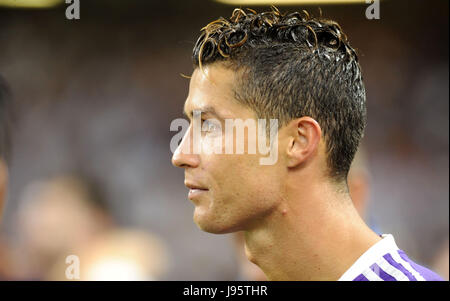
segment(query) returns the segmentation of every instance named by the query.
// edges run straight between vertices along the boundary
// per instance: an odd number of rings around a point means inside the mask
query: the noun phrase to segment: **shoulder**
[[[408,267],[413,271],[417,272],[418,276],[423,278],[423,280],[428,281],[443,281],[443,280],[439,275],[427,268],[416,263],[409,258],[403,250],[398,250],[397,252],[402,260],[404,261],[407,267]]]
[[[377,243],[364,253],[344,274],[339,280],[358,281],[443,281],[441,277],[432,271],[414,262],[406,255],[404,251],[400,250],[395,243],[394,238],[389,235],[382,235],[383,239]]]

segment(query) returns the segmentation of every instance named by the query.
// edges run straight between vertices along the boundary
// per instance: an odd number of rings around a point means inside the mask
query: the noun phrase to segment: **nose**
[[[200,160],[199,155],[193,152],[191,127],[186,132],[180,144],[179,144],[172,157],[172,164],[177,167],[184,168],[193,168],[198,167]]]

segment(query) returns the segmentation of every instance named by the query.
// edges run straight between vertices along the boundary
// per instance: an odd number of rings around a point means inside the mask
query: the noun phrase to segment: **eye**
[[[215,123],[209,120],[203,120],[202,118],[202,129],[206,129],[207,132],[214,132],[220,130],[220,126]]]

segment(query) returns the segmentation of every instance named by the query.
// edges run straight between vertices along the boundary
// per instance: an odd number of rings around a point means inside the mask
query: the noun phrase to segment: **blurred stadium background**
[[[81,1],[81,19],[69,21],[65,17],[66,4],[61,1],[0,1],[0,74],[10,83],[17,106],[17,116],[11,165],[9,194],[0,229],[0,279],[61,279],[54,275],[55,266],[64,265],[64,259],[53,259],[91,245],[92,237],[112,227],[122,229],[120,238],[104,240],[108,250],[116,250],[125,244],[136,244],[136,254],[148,254],[138,265],[149,266],[152,276],[142,273],[131,279],[196,280],[232,280],[238,278],[239,269],[231,235],[219,236],[200,232],[192,221],[193,206],[187,199],[187,190],[183,185],[183,173],[170,165],[169,142],[174,133],[169,131],[170,121],[182,117],[182,108],[188,89],[188,80],[179,75],[192,73],[191,50],[201,27],[220,16],[228,17],[235,6],[213,1],[179,1],[97,0]],[[368,219],[380,232],[393,234],[399,246],[416,260],[428,266],[434,266],[442,252],[447,252],[446,271],[448,276],[449,201],[449,63],[448,59],[449,1],[385,0],[381,2],[381,20],[366,20],[365,13],[368,3],[320,5],[324,15],[338,21],[359,53],[367,90],[368,126],[364,140],[371,178]],[[316,0],[312,5],[278,6],[282,12],[305,9],[318,15]],[[81,193],[83,184],[73,184],[71,177],[95,187],[96,193]],[[243,6],[265,11],[269,6],[257,6],[241,1]],[[28,3],[37,3],[37,7],[20,8],[9,6]],[[133,229],[128,240],[123,238],[123,229]],[[76,198],[88,200],[86,208],[75,202]],[[121,271],[133,272],[132,268],[122,266]],[[50,202],[65,203],[58,209]]]

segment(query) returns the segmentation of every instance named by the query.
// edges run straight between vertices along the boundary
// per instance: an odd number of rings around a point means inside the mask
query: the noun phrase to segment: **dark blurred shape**
[[[13,115],[12,106],[12,99],[10,90],[5,80],[4,80],[0,74],[0,221],[1,221],[6,194],[7,187],[8,183],[8,163],[10,158],[11,142],[11,132]]]
[[[11,92],[9,87],[0,74],[0,160],[5,160],[6,162],[9,158],[11,145],[11,140],[12,116],[12,101]]]

